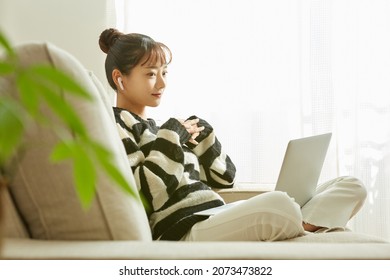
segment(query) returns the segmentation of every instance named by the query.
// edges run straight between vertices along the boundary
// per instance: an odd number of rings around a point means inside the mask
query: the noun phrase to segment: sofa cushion
[[[302,236],[295,238],[283,241],[281,242],[288,242],[311,243],[388,243],[389,241],[382,238],[370,235],[360,233],[356,233],[349,231],[330,231],[332,232],[314,233],[310,233],[306,232],[306,234]]]
[[[87,242],[73,241],[48,241],[25,239],[5,239],[2,254],[3,259],[42,259],[46,260],[50,259],[103,260],[162,260],[166,259],[175,260],[225,260],[229,259],[234,260],[272,260],[276,259],[283,260],[295,259],[304,260],[317,259],[322,260],[326,259],[335,260],[343,259],[345,260],[358,259],[369,260],[390,259],[390,243],[376,242],[339,242],[335,243],[329,242],[286,242],[282,241],[276,242],[183,242],[161,241],[148,242],[130,241],[91,241]],[[324,236],[317,236],[318,240],[327,238]],[[351,233],[346,235],[351,237]]]
[[[31,123],[26,131],[23,148],[17,153],[11,170],[12,178],[10,189],[16,205],[33,239],[66,240],[152,240],[147,217],[139,197],[134,198],[125,193],[106,176],[99,174],[96,186],[96,196],[91,206],[87,210],[82,207],[75,190],[70,163],[53,164],[49,162],[49,156],[55,144],[58,140],[58,136],[48,127],[35,123]],[[50,44],[44,43],[30,43],[18,47],[17,51],[22,61],[27,65],[38,63],[48,63],[66,72],[84,87],[93,97],[93,101],[83,101],[63,91],[64,98],[69,102],[87,127],[90,135],[113,153],[116,167],[125,177],[137,193],[133,176],[128,164],[126,154],[113,122],[112,112],[108,110],[108,106],[100,96],[103,87],[99,83],[76,59],[66,52]],[[54,119],[49,110],[43,107],[42,111],[47,118]],[[69,132],[68,136],[73,135]]]

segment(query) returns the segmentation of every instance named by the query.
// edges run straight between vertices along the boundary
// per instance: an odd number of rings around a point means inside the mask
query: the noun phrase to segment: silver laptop
[[[319,135],[297,139],[289,141],[278,178],[276,185],[275,190],[285,192],[297,202],[301,207],[309,201],[313,196],[315,192],[327,152],[332,134],[329,133]],[[243,201],[239,201],[195,213],[198,215],[205,215],[207,216],[214,215]]]
[[[298,203],[301,207],[309,201],[313,196],[315,192],[327,152],[332,134],[330,133],[309,137],[289,141],[286,151],[275,189],[278,191],[284,191]]]

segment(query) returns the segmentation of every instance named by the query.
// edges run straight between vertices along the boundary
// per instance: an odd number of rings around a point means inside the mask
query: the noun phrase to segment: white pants
[[[345,227],[350,218],[354,216],[362,206],[366,197],[366,191],[361,182],[355,178],[351,177],[340,177],[318,186],[315,196],[301,208],[297,203],[284,192],[275,191],[259,195],[251,198],[244,202],[237,205],[194,225],[192,229],[181,239],[187,241],[274,241],[287,239],[299,236],[304,234],[302,222],[327,228],[341,227]]]

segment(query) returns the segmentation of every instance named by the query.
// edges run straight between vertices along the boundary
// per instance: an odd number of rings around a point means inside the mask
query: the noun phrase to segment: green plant
[[[112,154],[104,147],[89,136],[85,126],[70,105],[62,98],[59,88],[84,100],[91,100],[90,94],[64,72],[47,65],[34,65],[26,67],[22,66],[15,51],[5,36],[0,31],[0,54],[4,52],[0,59],[0,79],[6,77],[13,80],[18,90],[18,97],[7,93],[4,87],[0,89],[0,169],[1,173],[0,181],[4,185],[8,181],[4,172],[7,163],[21,145],[27,121],[32,120],[53,129],[59,137],[59,141],[53,150],[50,159],[54,163],[66,160],[71,160],[73,164],[73,175],[77,193],[83,206],[88,207],[95,196],[95,186],[98,171],[102,170],[119,186],[133,197],[135,194],[128,182],[114,166],[112,162]],[[39,109],[42,104],[49,107],[52,112],[60,121],[60,125],[47,119],[41,114]],[[64,131],[72,131],[72,137],[66,137]]]

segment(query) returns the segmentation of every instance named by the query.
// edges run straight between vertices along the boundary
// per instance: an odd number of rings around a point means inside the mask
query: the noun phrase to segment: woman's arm
[[[204,128],[195,139],[198,144],[188,143],[187,144],[197,156],[202,167],[201,171],[204,172],[202,180],[205,180],[210,187],[215,188],[229,188],[233,186],[235,178],[236,169],[234,164],[228,155],[224,152],[220,143],[217,138],[211,125],[202,119],[199,119],[198,127],[204,127]],[[193,116],[188,119],[196,119],[196,116]]]
[[[181,124],[178,120],[172,118],[162,125],[158,131],[152,131],[128,112],[123,111],[117,116],[117,123],[118,129],[127,153],[129,162],[133,172],[137,184],[155,212],[164,205],[168,199],[170,194],[175,191],[184,172],[184,152],[180,144],[188,142],[191,136]]]

